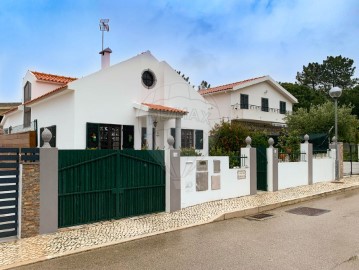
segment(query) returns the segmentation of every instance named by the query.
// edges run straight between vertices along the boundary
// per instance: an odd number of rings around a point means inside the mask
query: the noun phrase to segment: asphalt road
[[[223,221],[125,243],[109,247],[55,259],[19,268],[24,270],[37,269],[172,269],[283,269],[287,270],[294,269],[359,269],[359,190],[279,209],[268,212],[274,216],[260,221],[241,218]],[[293,214],[285,211],[302,206],[330,210],[318,216],[310,216]]]

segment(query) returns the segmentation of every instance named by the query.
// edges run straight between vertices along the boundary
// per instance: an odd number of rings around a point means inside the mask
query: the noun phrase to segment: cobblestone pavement
[[[277,204],[278,206],[296,202],[317,196],[323,196],[331,192],[340,191],[352,188],[359,187],[359,176],[344,178],[343,183],[319,183],[308,186],[302,186],[283,190],[275,192],[261,192],[256,195],[216,201],[201,204],[183,209],[173,213],[162,213],[132,218],[121,219],[68,228],[64,229],[60,229],[57,233],[0,243],[0,269],[4,269],[78,252],[148,236],[212,222],[227,213]]]

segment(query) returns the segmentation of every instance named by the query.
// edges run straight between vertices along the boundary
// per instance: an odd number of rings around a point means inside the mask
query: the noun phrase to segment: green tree
[[[278,144],[276,145],[279,149],[280,154],[279,158],[283,159],[283,157],[287,156],[288,156],[289,160],[292,161],[297,161],[300,156],[300,149],[301,137],[298,131],[296,130],[290,131],[292,132],[287,132],[285,129],[283,133],[282,131],[278,139]],[[285,156],[282,156],[282,154],[285,154]]]
[[[188,82],[189,85],[190,83],[188,75],[186,78],[185,74],[180,75],[182,74],[181,73],[181,71],[177,71],[176,69],[176,71],[179,75],[183,76],[181,77],[187,82]]]
[[[302,72],[298,72],[296,78],[298,82],[302,85],[307,86],[312,88],[312,90],[316,90],[317,86],[320,84],[323,70],[323,66],[321,64],[317,63],[309,63],[308,66],[303,66],[303,70]]]
[[[185,76],[183,72],[182,77],[185,81],[189,83],[189,77],[186,77],[186,74]],[[181,75],[181,71],[177,70],[175,71],[179,74],[177,75]]]
[[[358,83],[358,78],[353,78],[355,70],[354,60],[339,55],[334,57],[329,55],[326,60],[323,60],[322,64],[316,63],[310,63],[306,66],[303,66],[302,72],[298,72],[296,78],[299,84],[304,85],[310,87],[314,90],[320,89],[327,92],[331,87],[338,86],[344,89],[350,88],[354,86]]]
[[[355,116],[359,117],[359,85],[355,87],[354,88],[343,91],[342,96],[338,99],[338,103],[341,105],[345,105],[352,106],[352,114],[357,115]]]
[[[307,110],[309,110],[311,106],[315,105],[319,105],[324,103],[328,101],[329,97],[328,95],[321,91],[314,91],[309,87],[305,85],[301,85],[296,83],[295,84],[291,83],[280,83],[280,85],[298,99],[298,103],[293,105],[293,111],[295,111],[299,109],[299,108],[303,108]]]
[[[308,112],[305,108],[300,108],[292,114],[286,116],[285,120],[288,127],[288,132],[291,133],[295,132],[302,135],[312,133],[327,133],[332,129],[331,137],[335,134],[332,128],[334,124],[334,106],[333,102],[329,101],[321,105],[312,106]],[[340,141],[355,142],[357,141],[357,130],[359,126],[359,122],[356,116],[351,114],[352,108],[351,106],[343,105],[338,108],[338,136]]]
[[[341,89],[346,89],[352,87],[357,83],[357,79],[351,79],[354,75],[355,69],[354,64],[354,60],[339,55],[335,57],[329,55],[325,61],[324,59],[322,66],[323,68],[321,80],[324,88],[328,90],[332,87],[337,86],[343,88]]]
[[[221,149],[225,153],[233,151],[239,151],[241,147],[245,147],[245,138],[250,134],[249,130],[240,123],[235,121],[229,122],[223,122],[223,120],[220,124],[216,124],[210,132],[211,139],[210,142],[210,150]]]
[[[252,137],[252,146],[268,145],[267,140],[267,136],[263,132],[259,131],[251,131],[246,128],[242,123],[236,121],[226,122],[222,121],[220,124],[216,124],[214,128],[210,131],[209,148],[209,152],[211,156],[229,156],[229,162],[230,167],[239,166],[240,162],[239,152],[241,148],[246,146],[245,140],[247,136]]]
[[[207,89],[211,87],[211,85],[206,81],[202,80],[201,84],[198,86],[198,90],[205,89]]]

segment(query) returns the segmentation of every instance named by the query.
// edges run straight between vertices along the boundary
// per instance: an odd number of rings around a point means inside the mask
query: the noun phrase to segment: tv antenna
[[[104,46],[104,32],[107,31],[107,32],[109,31],[109,27],[108,22],[109,24],[109,19],[100,19],[99,28],[100,26],[100,31],[102,31],[102,52],[104,48],[103,44]]]

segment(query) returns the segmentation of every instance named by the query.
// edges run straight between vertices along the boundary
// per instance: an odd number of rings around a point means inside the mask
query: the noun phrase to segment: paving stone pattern
[[[261,192],[256,195],[242,197],[231,199],[210,202],[186,208],[173,213],[162,213],[143,216],[139,217],[108,221],[68,228],[60,229],[57,233],[32,237],[13,241],[0,243],[0,269],[5,269],[16,266],[69,254],[108,245],[156,234],[198,225],[208,223],[227,213],[275,204],[279,204],[289,202],[293,203],[312,196],[324,195],[330,192],[343,190],[354,187],[359,187],[359,176],[344,179],[343,183],[319,183],[308,186],[304,186],[273,192]]]

